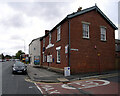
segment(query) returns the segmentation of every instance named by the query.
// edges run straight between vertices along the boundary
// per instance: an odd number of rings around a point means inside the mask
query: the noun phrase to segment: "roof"
[[[77,16],[84,14],[93,10],[95,10],[100,13],[103,18],[116,30],[118,29],[106,15],[95,5],[95,6],[82,10],[78,12],[75,12],[66,16],[63,20],[56,25],[50,32],[50,33],[53,32],[54,28],[55,29],[60,25],[67,20],[68,20]],[[42,37],[42,38],[46,37],[49,33],[48,34],[44,34],[46,35]],[[41,38],[41,40],[42,40],[42,39]]]
[[[29,45],[29,47],[32,43],[34,41],[39,39],[40,41],[41,37],[37,37],[39,38],[33,39]]]
[[[95,6],[88,8],[78,12],[68,15],[69,20],[70,19],[77,16],[88,12],[94,10],[98,11],[103,17],[106,21],[107,20],[110,25],[116,30],[118,29],[107,16],[95,5]]]

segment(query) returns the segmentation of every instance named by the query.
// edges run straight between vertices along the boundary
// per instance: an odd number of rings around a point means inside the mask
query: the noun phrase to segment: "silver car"
[[[12,67],[12,71],[13,75],[15,73],[22,73],[27,74],[27,66],[23,63],[19,61],[16,61]]]

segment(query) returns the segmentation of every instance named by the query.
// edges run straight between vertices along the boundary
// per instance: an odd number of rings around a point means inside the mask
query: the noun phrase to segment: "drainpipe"
[[[68,24],[69,28],[68,29],[69,33],[69,37],[68,48],[68,59],[69,59],[68,63],[68,67],[70,67],[71,63],[70,62],[70,51],[71,47],[70,40],[70,20],[68,20]]]

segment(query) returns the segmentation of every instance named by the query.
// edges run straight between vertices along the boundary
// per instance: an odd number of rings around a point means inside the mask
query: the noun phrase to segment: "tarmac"
[[[118,74],[120,71],[110,71],[99,73],[90,73],[84,74],[86,73],[82,74],[79,74],[67,76],[64,76],[64,74],[59,73],[52,71],[48,70],[50,69],[38,68],[34,67],[29,64],[27,64],[27,72],[29,77],[32,81],[39,82],[49,83],[53,83],[64,82],[62,83],[70,82],[76,80],[90,79],[93,78],[104,78],[109,77],[116,76],[120,75]]]

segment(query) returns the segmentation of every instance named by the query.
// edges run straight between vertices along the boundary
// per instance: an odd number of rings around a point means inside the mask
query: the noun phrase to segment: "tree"
[[[13,58],[9,55],[6,55],[5,57],[6,59],[10,59]]]
[[[16,58],[19,59],[20,59],[20,55],[22,54],[26,54],[23,52],[21,51],[23,50],[19,50],[16,54]]]
[[[1,55],[3,60],[4,58],[5,60],[5,57],[3,53]]]

